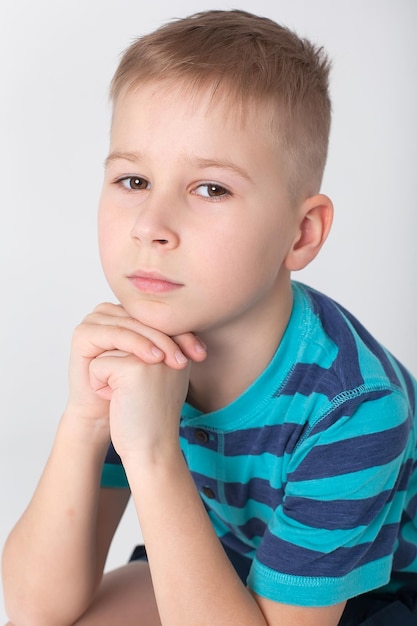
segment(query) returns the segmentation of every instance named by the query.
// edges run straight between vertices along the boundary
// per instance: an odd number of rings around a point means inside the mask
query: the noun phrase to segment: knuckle
[[[108,302],[104,302],[97,304],[93,309],[93,313],[104,313],[108,311],[112,308],[115,307],[119,307],[120,309],[120,305],[118,305]]]
[[[85,321],[83,320],[82,322],[75,326],[74,330],[73,331],[73,336],[74,340],[77,340],[83,336],[84,336],[85,330]]]

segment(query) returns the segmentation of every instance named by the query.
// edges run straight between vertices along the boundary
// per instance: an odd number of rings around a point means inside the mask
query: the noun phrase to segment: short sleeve
[[[366,401],[361,397],[347,399],[315,425],[301,440],[288,464],[284,497],[268,526],[256,554],[247,582],[255,592],[274,600],[304,606],[324,606],[337,603],[385,584],[389,581],[394,553],[411,469],[412,443],[409,437],[411,421],[407,404],[403,395],[394,391],[374,391],[366,394]]]

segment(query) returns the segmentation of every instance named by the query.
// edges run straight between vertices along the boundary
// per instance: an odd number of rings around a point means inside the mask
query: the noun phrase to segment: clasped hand
[[[67,411],[76,416],[87,429],[101,432],[105,439],[111,438],[117,451],[122,457],[132,451],[148,450],[167,442],[177,442],[180,412],[188,390],[191,361],[199,362],[206,358],[205,348],[199,339],[191,333],[170,337],[130,317],[121,305],[106,303],[96,307],[74,331],[70,362],[70,393]]]

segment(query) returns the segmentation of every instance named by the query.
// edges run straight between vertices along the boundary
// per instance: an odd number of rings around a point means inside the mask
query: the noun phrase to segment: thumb
[[[114,370],[112,365],[114,357],[125,357],[129,356],[129,353],[118,350],[110,350],[102,353],[93,359],[91,360],[89,370],[90,384],[93,391],[100,397],[106,400],[110,400],[112,395],[112,388],[109,382],[109,380]]]

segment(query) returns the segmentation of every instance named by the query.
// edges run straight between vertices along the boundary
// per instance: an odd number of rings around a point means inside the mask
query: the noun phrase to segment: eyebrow
[[[200,168],[213,168],[226,169],[236,173],[250,182],[253,182],[252,179],[246,170],[230,161],[226,160],[221,160],[213,158],[208,158],[200,157],[197,155],[193,155],[187,156],[185,158],[186,163],[193,167]]]
[[[205,168],[211,168],[226,169],[235,173],[252,183],[252,179],[246,170],[230,161],[226,160],[221,160],[214,158],[207,158],[191,154],[193,155],[186,155],[182,158],[186,164],[192,167],[204,169]],[[105,168],[114,161],[123,160],[133,163],[143,160],[143,155],[139,152],[124,152],[114,151],[108,155],[104,162]]]
[[[124,152],[114,151],[108,155],[104,162],[104,166],[107,167],[111,162],[119,160],[125,160],[134,163],[142,159],[142,155],[138,152]]]

